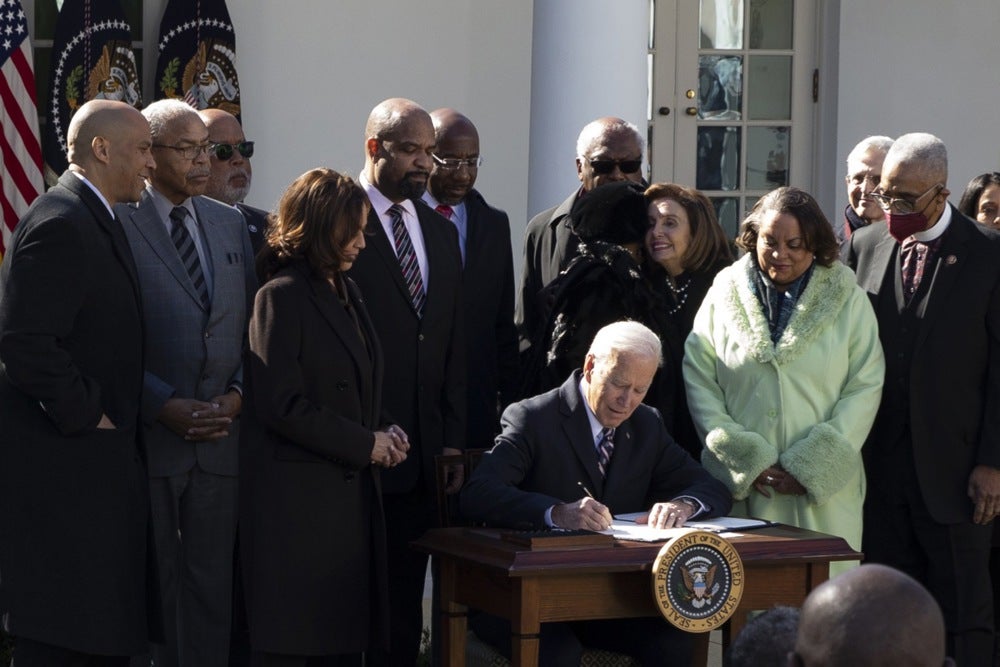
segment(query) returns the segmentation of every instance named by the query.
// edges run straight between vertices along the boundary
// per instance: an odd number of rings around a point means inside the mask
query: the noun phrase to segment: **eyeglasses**
[[[210,150],[215,157],[222,161],[228,161],[233,157],[234,151],[238,151],[242,157],[248,159],[252,157],[254,153],[254,141],[243,141],[235,144],[219,143],[214,143],[210,144]]]
[[[593,159],[585,158],[596,175],[607,175],[613,173],[616,165],[623,174],[632,174],[638,172],[642,165],[641,160],[613,160]]]
[[[182,157],[187,160],[193,160],[200,156],[208,153],[212,148],[213,144],[209,143],[197,145],[178,146],[159,144],[151,144],[155,148],[166,148],[174,150],[181,154]]]
[[[914,212],[919,201],[932,191],[939,191],[945,187],[939,183],[932,186],[922,194],[913,199],[905,198],[893,198],[880,191],[873,191],[870,195],[884,211],[891,212],[898,214],[908,214]]]
[[[464,166],[468,169],[475,169],[483,165],[483,156],[478,156],[466,159],[456,159],[442,158],[432,153],[432,158],[439,169],[446,171],[457,171]]]

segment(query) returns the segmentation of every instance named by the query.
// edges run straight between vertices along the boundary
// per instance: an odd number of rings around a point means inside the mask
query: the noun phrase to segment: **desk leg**
[[[514,582],[511,606],[511,631],[512,667],[538,667],[539,636],[540,630],[540,590],[537,580],[529,578],[519,578]]]
[[[694,637],[694,643],[691,667],[709,667],[708,662],[709,645],[710,633],[706,632],[704,633],[697,633]]]
[[[467,626],[467,607],[453,602],[455,598],[456,572],[456,566],[454,561],[448,558],[440,558],[438,574],[439,598],[440,609],[433,611],[438,615],[440,622],[441,639],[440,644],[442,667],[465,667]]]

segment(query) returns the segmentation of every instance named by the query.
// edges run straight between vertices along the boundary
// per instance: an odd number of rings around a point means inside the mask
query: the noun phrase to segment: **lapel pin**
[[[956,256],[952,254],[953,255],[948,255],[945,260],[946,265],[953,265],[957,262],[957,258]]]

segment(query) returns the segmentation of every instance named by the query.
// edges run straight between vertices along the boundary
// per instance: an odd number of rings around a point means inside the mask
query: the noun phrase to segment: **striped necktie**
[[[426,296],[421,275],[420,269],[410,236],[403,221],[403,208],[398,204],[393,204],[388,211],[391,220],[396,252],[403,276],[410,294],[411,302],[418,317],[422,317]]]
[[[184,207],[178,205],[172,209],[169,216],[173,223],[171,235],[172,240],[177,249],[180,258],[205,309],[209,309],[211,303],[199,256],[193,240],[185,224],[185,219],[188,213]]]
[[[603,428],[600,433],[600,436],[597,443],[598,467],[602,476],[606,476],[611,457],[614,450],[614,443],[613,441],[615,428]]]

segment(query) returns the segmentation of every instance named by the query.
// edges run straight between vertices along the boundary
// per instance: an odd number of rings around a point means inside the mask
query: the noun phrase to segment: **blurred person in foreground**
[[[946,656],[944,623],[941,611],[934,599],[920,583],[900,571],[879,564],[865,564],[822,583],[808,595],[800,611],[795,650],[787,658],[787,667],[955,667],[955,661]],[[968,663],[985,666],[989,663]]]

